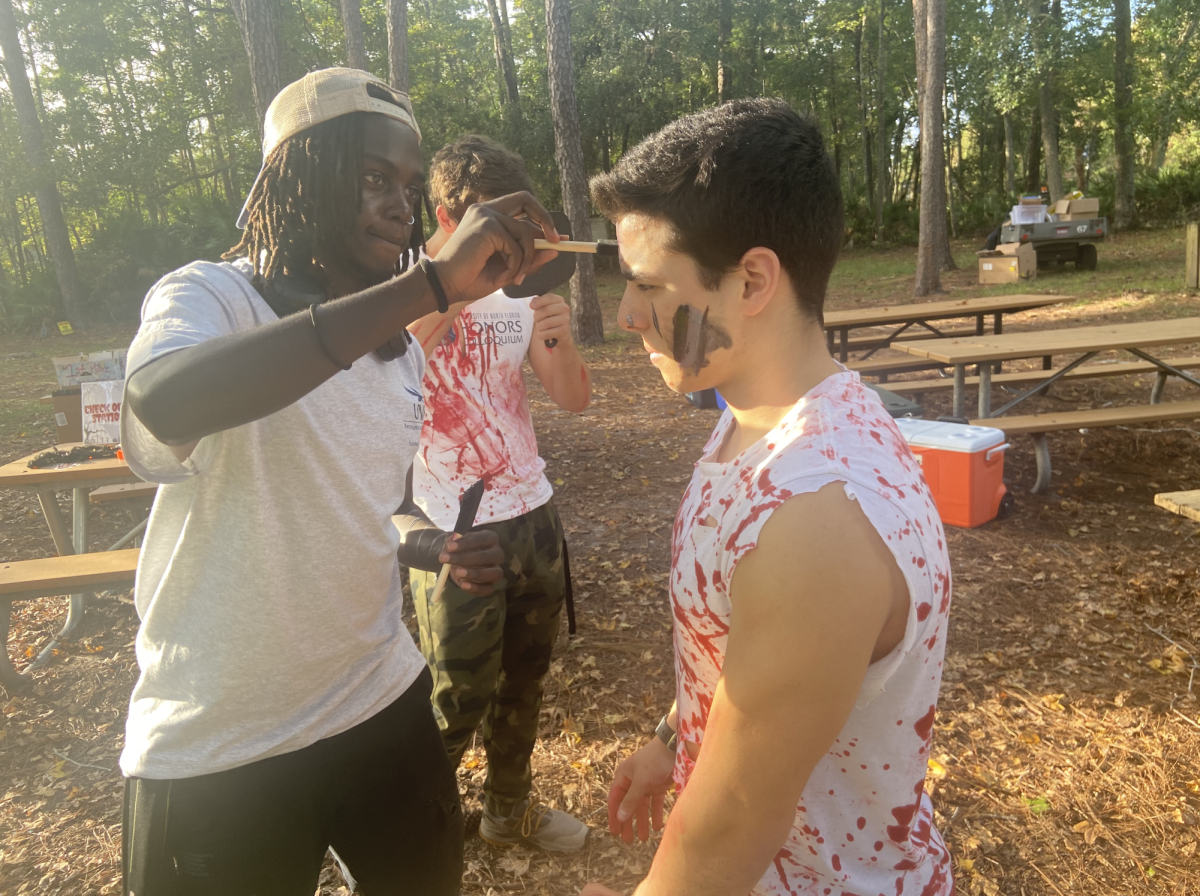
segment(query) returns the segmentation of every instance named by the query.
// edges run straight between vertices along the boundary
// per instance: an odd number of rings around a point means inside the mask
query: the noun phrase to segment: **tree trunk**
[[[1011,113],[1006,111],[1002,116],[1004,129],[1005,165],[1005,181],[1006,197],[1011,198],[1016,194],[1015,171],[1015,149],[1014,134]]]
[[[874,175],[873,171],[871,137],[868,120],[866,80],[863,69],[864,43],[866,27],[866,12],[864,7],[855,35],[855,51],[856,77],[858,92],[859,125],[866,199],[869,203],[874,195]]]
[[[363,25],[360,0],[340,0],[341,15],[344,28],[346,59],[348,67],[365,71],[367,70],[367,63],[363,32]]]
[[[1029,5],[1034,33],[1034,59],[1041,78],[1038,94],[1038,109],[1040,116],[1041,139],[1045,156],[1045,174],[1051,202],[1055,202],[1064,195],[1059,147],[1059,130],[1054,88],[1054,68],[1059,56],[1060,43],[1057,38],[1061,14],[1061,3],[1055,0],[1051,12],[1042,0],[1035,0]]]
[[[914,0],[914,34],[918,52],[917,69],[919,75],[921,162],[921,181],[918,253],[914,295],[921,296],[942,292],[939,272],[947,262],[948,248],[945,170],[943,101],[945,85],[945,0]]]
[[[230,0],[231,6],[237,19],[249,63],[251,82],[260,135],[268,106],[283,86],[279,71],[275,29],[270,0]]]
[[[885,0],[879,0],[878,29],[878,69],[876,79],[877,94],[876,101],[876,150],[875,157],[876,165],[875,216],[875,239],[880,243],[883,239],[883,214],[885,198],[889,193],[887,184],[889,176],[889,156],[886,132],[887,64],[887,40]]]
[[[32,174],[36,199],[42,223],[47,249],[53,263],[62,298],[64,313],[73,326],[83,328],[87,323],[83,307],[84,292],[77,268],[50,159],[46,148],[41,124],[27,74],[24,55],[21,49],[15,13],[10,0],[0,0],[0,44],[9,87],[16,110],[25,155]]]
[[[1032,117],[1032,122],[1026,156],[1024,193],[1030,195],[1039,193],[1041,184],[1041,121],[1040,112],[1035,111]]]
[[[1076,184],[1077,189],[1086,194],[1088,187],[1089,175],[1087,154],[1085,144],[1081,143],[1076,143],[1074,149],[1074,164]]]
[[[1137,225],[1134,187],[1134,139],[1132,117],[1131,17],[1129,0],[1117,0],[1114,19],[1115,35],[1114,82],[1115,94],[1115,119],[1114,140],[1116,156],[1113,227],[1117,230],[1129,229]]]
[[[407,7],[407,0],[387,0],[387,21],[389,72],[389,82],[393,88],[405,93],[409,93],[408,56],[408,47],[407,34],[408,30]]]
[[[576,97],[570,31],[570,0],[547,0],[546,5],[548,79],[555,144],[555,155],[559,170],[565,212],[577,239],[590,239],[590,219],[587,186]],[[603,322],[598,299],[593,259],[584,253],[578,257],[576,271],[571,280],[572,306],[572,334],[576,343],[582,345],[598,345],[604,341]]]
[[[732,34],[732,0],[719,0],[717,51],[718,55],[717,66],[717,90],[718,104],[723,103],[732,97],[733,75],[730,63],[730,45]]]
[[[507,105],[513,110],[513,118],[519,117],[520,113],[519,95],[514,62],[511,52],[511,42],[506,24],[507,14],[502,18],[497,0],[486,0],[492,25],[494,49],[501,86],[500,100],[502,106]],[[507,3],[507,0],[499,0],[500,3]]]

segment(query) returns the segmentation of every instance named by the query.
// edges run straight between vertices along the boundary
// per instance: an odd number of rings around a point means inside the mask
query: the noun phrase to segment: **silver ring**
[[[412,215],[407,223],[408,226],[412,226],[415,222],[415,215]]]
[[[632,314],[627,314],[626,320],[626,324],[631,327],[634,325],[634,320]]]

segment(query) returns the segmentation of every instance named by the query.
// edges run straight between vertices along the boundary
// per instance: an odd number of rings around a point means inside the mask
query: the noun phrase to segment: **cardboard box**
[[[1053,205],[1052,213],[1056,215],[1063,215],[1068,213],[1071,200],[1067,199],[1061,199]]]
[[[1057,220],[1061,222],[1089,220],[1099,217],[1098,214],[1088,213],[1080,213],[1078,214],[1066,214],[1059,216]]]
[[[1036,253],[1032,246],[1025,244],[1000,244],[1006,248],[992,252],[979,252],[978,283],[983,284],[1009,283],[1035,279],[1037,274],[1037,262]],[[1016,247],[1009,250],[1009,246]]]
[[[1068,213],[1072,215],[1081,215],[1098,216],[1100,207],[1098,198],[1085,198],[1070,201]]]
[[[57,390],[52,393],[52,403],[56,428],[56,444],[82,442],[82,413],[81,386]]]
[[[1040,195],[1021,196],[1018,203],[1021,205],[1040,205],[1042,202]]]

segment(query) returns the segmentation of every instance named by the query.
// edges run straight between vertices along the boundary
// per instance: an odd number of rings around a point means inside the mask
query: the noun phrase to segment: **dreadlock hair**
[[[282,142],[264,162],[264,169],[248,200],[249,219],[240,241],[221,257],[227,260],[248,255],[253,263],[255,284],[259,286],[285,272],[294,276],[312,275],[314,264],[330,263],[345,247],[345,242],[361,210],[362,196],[358,179],[362,168],[365,122],[368,112],[354,112],[317,124]],[[425,191],[415,211],[409,246],[398,258],[395,273],[402,273],[416,262],[424,245],[424,217],[434,215]],[[388,100],[388,95],[368,89],[377,98]]]

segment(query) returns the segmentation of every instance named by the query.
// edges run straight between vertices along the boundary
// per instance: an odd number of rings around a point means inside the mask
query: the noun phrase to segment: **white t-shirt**
[[[138,568],[135,597],[141,621],[136,650],[141,673],[132,695],[121,767],[125,775],[164,779],[213,773],[305,747],[365,721],[403,694],[425,665],[402,621],[397,532],[389,519],[403,499],[405,475],[417,445],[423,356],[415,343],[401,359],[385,363],[370,354],[285,409],[257,421],[205,437],[183,464],[122,403],[121,440],[126,459],[138,477],[161,484],[151,513]],[[142,308],[142,323],[128,353],[128,375],[165,354],[278,319],[251,285],[248,261],[229,264],[196,262],[166,276],[151,289]]]
[[[931,733],[940,684],[951,589],[950,566],[940,519],[917,462],[877,396],[863,386],[857,373],[846,371],[828,377],[800,400],[775,429],[728,463],[714,460],[734,420],[726,410],[699,461],[675,522],[670,588],[674,614],[679,740],[701,743],[725,655],[731,611],[729,590],[739,560],[755,547],[760,531],[775,509],[793,497],[839,481],[888,545],[909,586],[910,604],[904,638],[894,651],[869,667],[853,711],[826,756],[817,764],[801,796],[792,830],[752,894],[759,896],[805,893],[915,893],[940,896],[953,892],[949,854],[933,823],[932,806],[923,788]],[[696,765],[682,748],[677,753],[675,780],[682,789]],[[703,525],[712,515],[717,525]]]
[[[432,521],[445,531],[454,528],[462,492],[481,478],[487,484],[476,519],[478,524],[512,519],[549,502],[554,492],[544,473],[545,464],[538,454],[522,368],[531,343],[534,315],[527,299],[511,299],[499,291],[468,306],[455,320],[439,345],[430,351],[424,383],[426,416],[414,472],[414,499]]]

